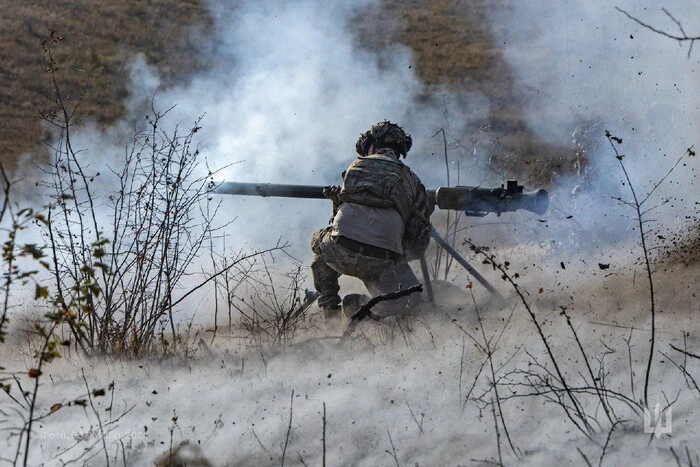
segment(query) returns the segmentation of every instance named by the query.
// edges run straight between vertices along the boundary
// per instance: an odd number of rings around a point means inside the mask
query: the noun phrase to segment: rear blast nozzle
[[[441,187],[435,193],[435,204],[442,209],[463,210],[467,216],[484,216],[489,213],[499,214],[503,212],[515,211],[521,209],[541,215],[547,212],[549,202],[547,190],[542,189],[524,193],[522,185],[518,185],[517,181],[508,181],[506,186],[490,188],[471,186]]]

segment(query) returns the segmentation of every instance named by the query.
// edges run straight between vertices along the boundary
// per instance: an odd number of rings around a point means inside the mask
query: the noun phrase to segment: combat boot
[[[327,320],[336,318],[342,314],[342,307],[339,305],[335,306],[327,307],[321,307],[322,310],[325,318]]]
[[[325,320],[325,326],[327,331],[336,333],[337,332],[341,332],[344,328],[345,323],[344,316],[342,312],[342,307],[339,305],[332,307],[320,307],[323,311],[324,316]]]

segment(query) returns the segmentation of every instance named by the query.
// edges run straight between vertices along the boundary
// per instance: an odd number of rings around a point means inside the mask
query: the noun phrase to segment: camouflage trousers
[[[319,294],[318,303],[321,308],[332,308],[340,305],[341,301],[339,294],[340,289],[338,280],[341,275],[348,275],[360,279],[364,284],[372,296],[393,292],[419,284],[418,280],[403,256],[396,259],[382,259],[364,255],[357,253],[337,244],[331,234],[331,227],[313,233],[311,246],[314,256],[311,266],[314,285]],[[372,310],[378,314],[392,314],[400,308],[406,308],[421,299],[414,296],[408,296],[397,300],[380,302]]]

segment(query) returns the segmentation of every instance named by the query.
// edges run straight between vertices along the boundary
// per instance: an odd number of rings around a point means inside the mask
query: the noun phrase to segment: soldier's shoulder
[[[422,183],[420,178],[408,165],[404,164],[403,166],[406,174],[417,181]]]

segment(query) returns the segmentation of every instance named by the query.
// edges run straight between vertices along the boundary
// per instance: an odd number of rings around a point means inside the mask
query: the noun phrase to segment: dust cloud
[[[576,227],[600,234],[588,237],[588,241],[616,242],[634,236],[634,217],[628,206],[622,207],[616,199],[634,201],[614,150],[605,137],[606,130],[623,141],[621,145],[615,144],[640,200],[653,190],[654,194],[644,207],[665,204],[651,216],[670,231],[687,228],[686,215],[697,221],[697,208],[690,187],[697,183],[697,171],[692,159],[678,166],[666,182],[654,188],[687,150],[697,144],[697,125],[700,120],[699,80],[700,60],[690,49],[692,43],[674,41],[636,23],[620,10],[671,35],[681,35],[697,27],[690,19],[698,17],[700,7],[693,2],[677,2],[663,7],[639,1],[601,2],[505,2],[493,9],[492,30],[503,49],[504,56],[516,74],[521,87],[528,90],[524,99],[529,127],[542,138],[562,147],[574,147],[580,158],[578,171],[569,178],[560,180],[560,189],[554,193],[554,207],[575,215]],[[687,30],[681,31],[677,22]]]

